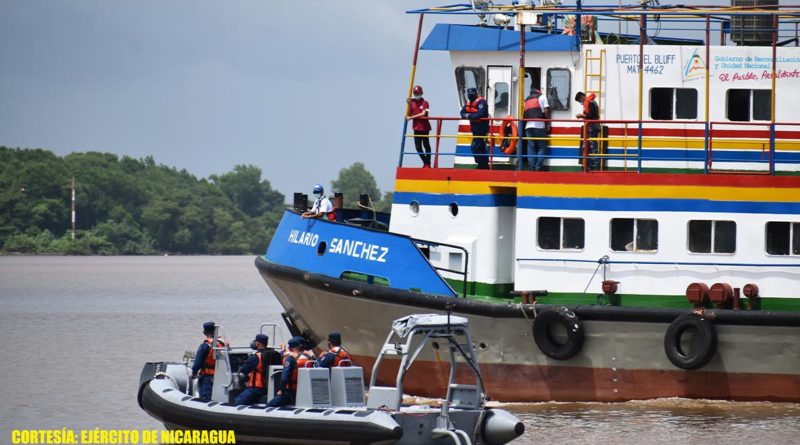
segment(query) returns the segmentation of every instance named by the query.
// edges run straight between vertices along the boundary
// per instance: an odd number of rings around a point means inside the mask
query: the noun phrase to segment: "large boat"
[[[800,100],[800,51],[797,32],[800,8],[771,2],[735,0],[732,6],[667,6],[656,3],[596,7],[568,6],[548,0],[500,5],[484,2],[409,11],[420,16],[408,95],[414,82],[418,50],[449,52],[455,82],[453,111],[466,104],[468,87],[487,99],[490,127],[485,158],[471,152],[470,122],[458,116],[432,116],[433,168],[420,168],[411,130],[405,122],[388,231],[364,226],[373,216],[352,218],[339,209],[339,221],[301,219],[302,206],[286,211],[265,254],[255,260],[260,273],[284,308],[290,330],[320,342],[329,331],[340,331],[355,360],[368,368],[380,347],[379,329],[400,316],[422,311],[447,312],[470,318],[488,395],[502,401],[614,401],[666,397],[800,402]],[[531,87],[540,88],[551,110],[543,171],[523,170],[532,155],[515,149],[530,140],[524,133],[523,104]],[[435,350],[422,351],[420,375],[405,390],[422,395],[436,394],[448,380]],[[596,98],[600,119],[588,122],[575,118],[583,109],[572,98],[578,90]],[[422,41],[423,16],[439,20]]]

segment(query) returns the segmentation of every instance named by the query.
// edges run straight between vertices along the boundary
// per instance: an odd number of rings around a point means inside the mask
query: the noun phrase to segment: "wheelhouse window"
[[[691,253],[731,254],[736,252],[736,223],[732,221],[690,220],[688,226],[688,248]]]
[[[484,68],[478,67],[462,67],[464,66],[455,68],[455,74],[461,107],[467,102],[467,97],[466,92],[468,88],[476,88],[479,94],[483,96],[485,89],[485,81],[486,77]]]
[[[611,250],[616,251],[647,252],[653,252],[658,250],[658,220],[649,219],[613,218],[610,223],[611,237]]]
[[[650,114],[652,119],[657,120],[689,120],[697,118],[697,102],[698,94],[696,89],[682,88],[652,88],[650,91]]]
[[[766,252],[770,255],[790,255],[795,256],[800,255],[800,223],[796,222],[767,222],[766,227]]]
[[[585,240],[585,223],[583,219],[575,218],[540,217],[537,222],[537,243],[539,248],[547,250],[576,250],[584,248]]]
[[[503,118],[509,115],[510,88],[508,83],[504,82],[497,82],[493,85],[494,95],[494,117],[498,119]]]
[[[771,90],[729,89],[727,92],[727,118],[731,121],[767,121],[771,120]]]
[[[547,70],[547,85],[546,96],[551,110],[568,110],[570,106],[570,96],[571,74],[569,70],[564,68],[553,68]]]
[[[527,96],[529,93],[532,86],[541,90],[541,69],[536,67],[526,67],[524,71],[525,73],[523,95]]]

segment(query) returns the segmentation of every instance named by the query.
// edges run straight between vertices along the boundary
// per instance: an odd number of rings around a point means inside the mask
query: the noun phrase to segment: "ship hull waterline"
[[[468,317],[488,395],[493,399],[504,402],[569,401],[596,401],[607,402],[668,397],[677,397],[753,401],[800,402],[800,314],[753,311],[711,310],[706,314],[714,323],[718,339],[717,349],[709,363],[700,370],[686,371],[676,367],[667,358],[664,349],[664,336],[671,322],[688,310],[612,307],[587,305],[570,307],[581,319],[586,338],[580,352],[568,360],[552,360],[539,350],[532,336],[532,324],[537,312],[547,308],[543,305],[500,304],[420,294],[333,278],[279,265],[258,256],[255,263],[260,273],[299,330],[321,342],[330,331],[342,331],[346,346],[359,364],[368,372],[383,341],[383,327],[392,320],[412,313],[429,312],[445,313],[449,304],[453,314]],[[405,393],[423,396],[442,394],[448,364],[439,361],[435,351],[426,351],[405,383]],[[390,378],[389,372],[378,379]]]

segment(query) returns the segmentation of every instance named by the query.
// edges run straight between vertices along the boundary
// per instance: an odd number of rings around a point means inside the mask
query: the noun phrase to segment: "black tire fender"
[[[534,339],[540,351],[549,357],[556,360],[566,360],[573,357],[581,350],[584,340],[584,332],[581,321],[574,312],[564,307],[553,310],[545,310],[538,313],[533,323],[533,333]],[[554,323],[561,324],[566,331],[567,335],[566,341],[563,344],[555,339],[552,334],[551,329]]]
[[[693,313],[688,313],[678,317],[669,325],[664,338],[664,345],[665,353],[670,362],[677,367],[686,370],[695,370],[704,367],[715,355],[717,347],[717,335],[716,330],[712,322],[701,315]],[[683,334],[690,329],[694,329],[698,338],[696,342],[697,350],[684,351],[682,345]]]

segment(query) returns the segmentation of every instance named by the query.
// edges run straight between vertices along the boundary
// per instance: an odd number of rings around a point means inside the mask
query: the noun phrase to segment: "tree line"
[[[138,255],[171,253],[182,254],[251,254],[264,252],[287,205],[284,195],[272,188],[269,181],[261,178],[262,170],[255,165],[237,165],[231,172],[200,179],[186,171],[156,163],[151,155],[142,159],[97,152],[72,153],[62,157],[44,149],[15,149],[0,146],[0,252],[8,253]],[[360,193],[370,193],[380,210],[387,210],[391,204],[391,193],[382,198],[373,176],[359,162],[339,171],[339,178],[333,181],[333,191],[344,192],[345,206],[354,206]],[[71,180],[76,177],[76,238],[71,238]]]

